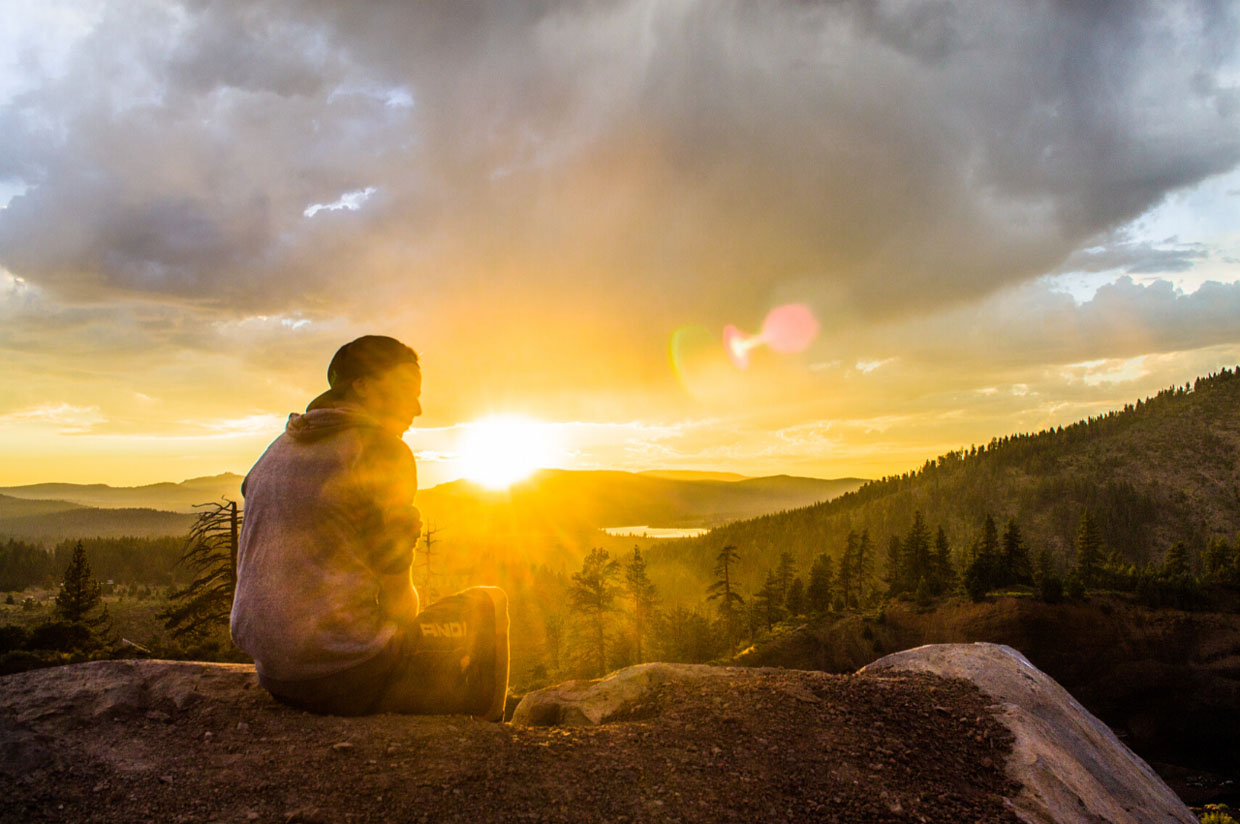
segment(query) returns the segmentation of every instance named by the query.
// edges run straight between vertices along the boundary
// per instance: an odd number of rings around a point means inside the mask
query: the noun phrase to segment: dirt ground
[[[912,674],[889,677],[755,670],[729,678],[665,686],[630,711],[625,721],[592,728],[517,727],[456,717],[378,716],[356,719],[315,716],[281,706],[256,686],[221,700],[211,694],[178,709],[122,702],[97,718],[58,709],[43,713],[0,711],[0,771],[8,788],[0,797],[0,819],[7,821],[433,822],[586,821],[1015,822],[1003,799],[1015,790],[1002,773],[1011,735],[990,716],[985,698],[968,682]],[[0,692],[34,688],[38,672],[0,678]]]

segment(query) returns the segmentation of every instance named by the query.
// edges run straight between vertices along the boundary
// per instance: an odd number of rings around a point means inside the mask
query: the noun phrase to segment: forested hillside
[[[107,509],[91,507],[55,508],[60,502],[22,501],[33,508],[42,503],[50,504],[49,511],[38,514],[14,515],[10,517],[4,513],[19,507],[0,507],[0,538],[7,539],[13,538],[48,545],[68,540],[90,537],[117,538],[129,536],[148,538],[186,535],[196,516],[191,514],[140,508]]]
[[[918,510],[933,533],[941,525],[958,560],[979,537],[987,514],[1000,524],[1016,520],[1033,555],[1046,547],[1063,567],[1071,564],[1076,533],[1087,508],[1100,526],[1105,553],[1115,552],[1132,564],[1160,563],[1171,545],[1183,540],[1192,559],[1199,559],[1212,537],[1234,537],[1240,529],[1240,373],[1230,369],[1165,391],[1101,416],[1033,434],[1013,434],[929,460],[918,470],[874,481],[826,503],[728,524],[696,539],[677,542],[651,553],[652,573],[675,575],[675,569],[708,571],[719,547],[730,544],[740,547],[739,575],[749,592],[760,586],[761,576],[787,551],[804,571],[823,550],[838,559],[849,531],[868,532],[880,556],[890,537],[906,535]]]

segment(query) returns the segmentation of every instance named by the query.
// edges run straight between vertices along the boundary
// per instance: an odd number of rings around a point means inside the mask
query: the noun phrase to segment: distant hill
[[[648,470],[637,473],[639,475],[677,480],[699,481],[700,480],[730,482],[746,480],[750,477],[736,473],[692,470]]]
[[[1084,509],[1097,517],[1107,547],[1137,564],[1161,560],[1172,543],[1183,540],[1198,553],[1213,536],[1235,536],[1240,530],[1240,372],[1225,370],[1096,417],[1034,434],[1015,434],[929,460],[918,470],[874,481],[824,503],[728,524],[701,537],[663,546],[651,559],[652,575],[657,564],[707,571],[718,547],[731,543],[740,547],[742,586],[755,587],[783,550],[791,552],[804,572],[815,555],[824,550],[838,559],[848,530],[869,530],[881,557],[889,536],[906,534],[918,509],[933,532],[941,524],[957,553],[974,542],[988,513],[1000,524],[1014,517],[1033,551],[1046,547],[1066,563],[1072,559],[1075,535]]]
[[[104,484],[45,483],[10,487],[0,487],[0,495],[30,500],[44,500],[53,499],[87,507],[112,508],[145,508],[187,513],[195,512],[193,505],[218,500],[222,497],[240,501],[241,476],[234,473],[224,473],[219,475],[196,478],[177,483],[166,482],[134,487],[115,487]]]
[[[859,479],[827,480],[781,476],[734,481],[670,479],[641,472],[543,470],[503,491],[490,491],[468,481],[454,481],[419,493],[418,503],[427,517],[458,529],[510,532],[544,531],[549,527],[564,529],[641,525],[664,527],[711,527],[739,518],[798,507],[834,498],[865,483]]]
[[[731,481],[670,479],[644,473],[544,470],[504,491],[491,491],[469,481],[451,482],[420,492],[417,501],[427,521],[444,529],[448,545],[515,539],[543,544],[553,539],[566,548],[580,549],[599,528],[612,526],[711,527],[733,520],[828,500],[862,485],[862,479],[827,480],[778,476]],[[226,474],[182,482],[133,487],[52,483],[6,488],[0,496],[0,536],[46,540],[93,536],[152,536],[185,534],[196,512],[192,505],[225,497],[239,500],[240,475]]]
[[[40,516],[81,508],[79,504],[58,500],[36,500],[19,498],[0,494],[0,521],[12,518]]]
[[[82,507],[32,514],[9,516],[3,515],[3,501],[0,501],[0,539],[11,538],[43,544],[49,546],[65,540],[99,537],[109,538],[126,537],[152,538],[187,534],[195,516],[191,514],[161,511],[145,508],[125,508],[109,509]],[[54,502],[27,502],[32,503],[58,503]]]

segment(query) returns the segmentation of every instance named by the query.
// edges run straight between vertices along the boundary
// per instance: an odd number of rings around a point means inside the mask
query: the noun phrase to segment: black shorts
[[[502,591],[491,587],[474,587],[437,601],[418,614],[413,623],[400,627],[378,655],[343,671],[315,679],[288,681],[259,677],[260,684],[282,703],[313,712],[352,716],[388,712],[416,714],[468,714],[495,720],[501,720],[508,679],[508,623],[507,600]]]

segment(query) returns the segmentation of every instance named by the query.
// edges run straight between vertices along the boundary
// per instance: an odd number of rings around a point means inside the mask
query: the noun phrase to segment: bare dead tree
[[[226,500],[194,505],[205,510],[196,518],[185,543],[179,563],[193,569],[194,580],[184,588],[170,594],[171,605],[159,614],[174,637],[203,637],[217,630],[227,628],[236,585],[237,548],[242,515],[235,501]]]
[[[436,592],[433,582],[433,568],[432,563],[435,555],[434,546],[437,542],[437,536],[440,530],[429,523],[422,536],[421,546],[415,551],[422,556],[422,588],[421,592],[423,605],[433,602]]]

